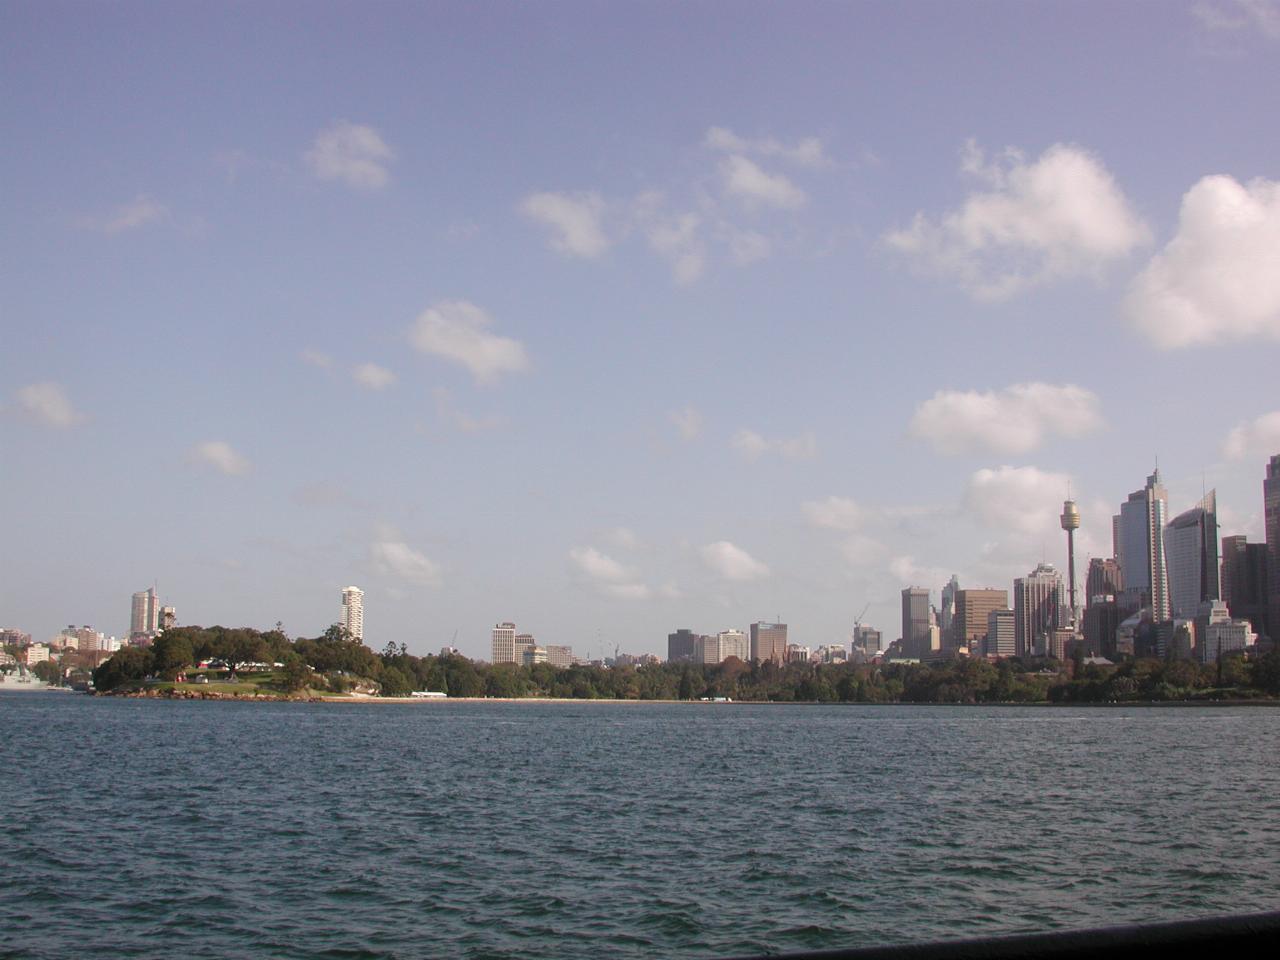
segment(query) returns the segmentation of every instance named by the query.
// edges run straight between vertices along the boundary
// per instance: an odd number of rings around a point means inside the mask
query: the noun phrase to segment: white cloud
[[[1206,176],[1183,196],[1177,234],[1132,282],[1123,307],[1130,321],[1159,347],[1170,348],[1252,338],[1280,340],[1280,182],[1258,178],[1243,186],[1230,176]]]
[[[327,369],[331,367],[333,362],[330,356],[321,352],[309,348],[303,350],[300,355],[301,359],[308,364],[323,369]]]
[[[466,367],[479,382],[490,382],[502,373],[524,371],[528,366],[528,361],[522,344],[517,340],[492,334],[486,329],[491,323],[489,316],[479,307],[467,301],[441,301],[428,308],[417,318],[409,333],[411,343],[421,352],[442,357]]]
[[[376,540],[370,544],[369,551],[376,572],[381,575],[394,577],[409,583],[425,586],[437,585],[440,578],[440,566],[399,538],[393,530],[385,529],[380,532],[381,539]]]
[[[980,469],[971,476],[966,493],[966,504],[983,524],[1004,531],[1026,536],[1040,534],[1058,527],[1061,507],[1068,494],[1070,479],[1069,475],[1042,471],[1032,466],[1014,467],[1005,465],[995,469]]]
[[[721,578],[733,581],[751,581],[769,576],[769,568],[742,549],[727,541],[719,541],[703,546],[700,551],[704,563]]]
[[[735,154],[727,157],[722,161],[720,169],[725,191],[751,204],[759,204],[786,209],[797,209],[807,202],[806,194],[785,176],[780,174],[769,174],[752,161],[740,155]]]
[[[563,254],[591,259],[598,257],[608,249],[610,242],[602,224],[606,204],[596,192],[569,194],[541,192],[526,197],[521,203],[519,209],[526,216],[550,228],[552,247]]]
[[[134,229],[164,219],[168,214],[167,208],[146,194],[140,194],[131,201],[118,207],[106,216],[85,218],[80,221],[80,225],[83,229],[92,230],[112,235]]]
[[[389,181],[388,165],[396,156],[376,130],[371,127],[339,120],[320,132],[305,155],[305,159],[313,174],[321,180],[341,180],[351,187],[363,190],[375,190],[386,186]]]
[[[756,460],[768,453],[775,452],[788,459],[809,459],[817,455],[816,436],[809,430],[795,437],[776,440],[771,440],[754,431],[743,428],[738,431],[731,440],[731,445],[745,458],[752,461]]]
[[[20,388],[16,393],[18,406],[32,418],[47,425],[59,428],[71,427],[85,419],[75,408],[61,385],[51,381],[32,384]]]
[[[730,256],[737,265],[746,265],[766,258],[772,253],[772,242],[762,234],[752,231],[744,231],[732,230],[729,235]]]
[[[1248,456],[1268,457],[1280,451],[1280,409],[1238,425],[1229,432],[1223,446],[1224,455],[1232,460],[1241,460]]]
[[[704,144],[711,148],[735,154],[751,154],[784,159],[805,166],[824,166],[830,162],[824,151],[822,141],[815,137],[804,138],[789,146],[771,137],[751,139],[741,137],[728,128],[714,126],[709,128],[704,139]]]
[[[952,454],[981,450],[1003,453],[1024,453],[1035,449],[1050,435],[1080,437],[1100,428],[1103,422],[1097,396],[1087,389],[1071,385],[1053,385],[1034,382],[1013,385],[999,391],[940,391],[918,406],[908,428],[911,436],[930,442],[939,452]]]
[[[599,588],[605,594],[619,599],[640,600],[649,599],[653,594],[651,588],[642,583],[612,583],[603,585]]]
[[[464,433],[476,433],[496,429],[503,425],[503,419],[497,416],[475,417],[457,408],[448,389],[441,386],[433,389],[438,418]]]
[[[208,466],[228,476],[239,476],[247,474],[251,469],[251,463],[224,440],[209,440],[197,444],[189,451],[188,458],[190,462],[200,465]]]
[[[620,599],[649,599],[653,591],[646,585],[635,580],[635,572],[593,547],[573,547],[568,556],[582,576],[595,585],[605,595]]]
[[[802,510],[812,526],[842,531],[855,531],[862,525],[865,514],[864,510],[852,499],[836,496],[830,496],[822,500],[808,501],[802,504]]]
[[[1228,0],[1223,3],[1200,2],[1191,6],[1191,12],[1203,27],[1211,31],[1232,33],[1246,31],[1259,33],[1271,39],[1280,38],[1280,3],[1275,0]]]
[[[618,546],[624,549],[633,549],[639,545],[639,538],[630,528],[624,527],[616,527],[609,534],[611,540]]]
[[[698,437],[701,431],[703,423],[702,415],[692,407],[687,407],[682,410],[670,412],[669,418],[676,427],[682,439],[686,441],[690,441]]]
[[[984,300],[1002,300],[1033,286],[1062,278],[1099,274],[1102,268],[1150,241],[1150,233],[1099,159],[1080,147],[1056,143],[1031,163],[1013,148],[989,164],[971,140],[962,158],[962,171],[983,180],[990,189],[970,194],[962,206],[935,221],[918,212],[909,228],[887,232],[883,241],[890,247],[914,257],[943,276],[954,277],[971,295]]]
[[[352,372],[353,379],[360,385],[372,390],[381,390],[396,383],[398,378],[394,372],[371,362],[358,365]]]
[[[685,213],[674,217],[653,221],[646,226],[646,235],[651,248],[671,265],[674,278],[681,284],[691,283],[700,278],[705,268],[706,254],[704,245],[699,234],[701,219],[696,213]]]

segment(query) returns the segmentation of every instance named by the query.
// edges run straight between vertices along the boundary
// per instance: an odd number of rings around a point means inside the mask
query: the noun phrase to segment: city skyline
[[[187,5],[10,3],[0,44],[1,120],[17,148],[0,158],[4,191],[0,445],[4,466],[1,621],[45,639],[72,622],[123,634],[123,597],[157,577],[185,623],[275,625],[313,637],[335,622],[335,590],[355,582],[366,592],[369,641],[488,654],[490,624],[506,616],[578,649],[654,651],[679,623],[717,630],[782,617],[803,644],[847,643],[856,620],[896,636],[904,585],[1008,588],[1042,561],[1068,569],[1060,506],[1077,502],[1076,573],[1112,553],[1111,516],[1158,463],[1170,518],[1217,491],[1219,534],[1263,542],[1280,509],[1263,506],[1264,465],[1280,450],[1280,405],[1273,389],[1280,316],[1274,265],[1280,242],[1280,133],[1269,120],[1280,72],[1280,39],[1232,0],[1203,0],[1157,10],[1145,4],[791,4],[498,7],[500,17],[461,3],[374,10],[323,4],[299,14]]]

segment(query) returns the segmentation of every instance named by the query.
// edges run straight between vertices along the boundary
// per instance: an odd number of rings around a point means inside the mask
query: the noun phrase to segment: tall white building
[[[157,594],[154,587],[143,591],[137,592],[132,595],[130,635],[153,635],[159,630],[159,607]]]
[[[1171,618],[1166,559],[1163,533],[1167,516],[1167,492],[1161,483],[1157,468],[1148,478],[1144,488],[1129,495],[1113,525],[1116,537],[1115,550],[1120,563],[1125,592],[1132,595],[1139,605],[1151,608],[1153,621],[1160,622]]]
[[[516,625],[511,622],[504,622],[496,624],[492,632],[492,651],[491,662],[495,664],[502,663],[518,663],[516,644]]]
[[[342,625],[349,633],[352,638],[358,641],[363,641],[363,591],[355,586],[347,586],[342,591]]]
[[[1220,599],[1219,578],[1219,556],[1216,513],[1216,491],[1210,491],[1199,504],[1170,521],[1163,534],[1167,567],[1172,617],[1188,619],[1197,616],[1202,603]]]
[[[1051,564],[1041,563],[1027,577],[1014,579],[1015,646],[1017,656],[1049,656],[1052,648],[1053,633],[1063,625],[1064,601],[1063,577]]]
[[[718,633],[719,649],[719,656],[721,661],[731,657],[736,657],[745,663],[750,661],[750,645],[748,635],[743,631],[731,629]]]

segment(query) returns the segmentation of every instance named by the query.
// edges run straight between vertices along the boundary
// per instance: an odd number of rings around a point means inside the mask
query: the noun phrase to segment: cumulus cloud
[[[971,140],[963,156],[962,171],[983,181],[987,189],[971,193],[961,207],[934,220],[918,212],[909,228],[887,232],[882,241],[942,275],[954,278],[974,297],[985,300],[1002,300],[1033,286],[1064,278],[1098,274],[1106,266],[1150,241],[1150,231],[1138,217],[1099,158],[1077,146],[1055,143],[1033,162],[1012,148],[990,164]]]
[[[690,406],[678,411],[672,411],[669,415],[669,419],[675,426],[682,439],[686,441],[690,441],[698,437],[701,431],[703,423],[702,415],[695,409]]]
[[[788,459],[809,459],[817,455],[817,446],[816,437],[811,430],[792,438],[771,440],[754,431],[744,428],[738,431],[731,440],[731,445],[746,459],[754,461],[769,453],[776,453]]]
[[[1241,460],[1248,456],[1267,457],[1280,451],[1280,409],[1238,425],[1229,432],[1223,445],[1224,456],[1232,460]]]
[[[358,384],[372,390],[381,390],[396,383],[398,378],[395,372],[371,362],[358,365],[352,372],[352,377]]]
[[[313,349],[308,348],[303,350],[300,355],[301,359],[308,364],[323,369],[327,369],[331,367],[333,362],[332,358],[328,355]]]
[[[1036,535],[1058,527],[1058,517],[1069,487],[1070,477],[1066,474],[1042,471],[1033,466],[1015,467],[1005,465],[995,469],[980,469],[971,476],[966,493],[966,504],[980,521],[988,526],[1022,535]]]
[[[1050,435],[1081,437],[1102,426],[1099,399],[1091,391],[1072,385],[1055,385],[1033,382],[1013,385],[999,391],[940,391],[918,406],[908,428],[911,436],[931,443],[939,452],[953,454],[982,450],[1006,454],[1027,452],[1036,449]]]
[[[47,381],[21,387],[16,394],[18,407],[31,418],[41,423],[58,428],[67,428],[75,425],[85,419],[83,415],[77,411],[61,385],[55,382]]]
[[[370,557],[375,570],[379,575],[393,577],[412,584],[427,586],[437,585],[440,578],[440,568],[438,564],[405,542],[393,530],[383,529],[369,547]]]
[[[593,547],[573,547],[569,553],[569,558],[582,576],[597,587],[603,594],[621,599],[648,599],[653,591],[646,585],[635,580],[635,572]]]
[[[375,190],[386,186],[389,181],[388,165],[395,157],[394,153],[374,128],[340,119],[320,132],[304,157],[314,176],[323,180],[338,180],[357,190]]]
[[[800,165],[813,167],[826,165],[830,162],[825,153],[822,141],[815,137],[802,138],[793,145],[788,145],[770,137],[752,139],[741,137],[728,128],[713,126],[706,133],[704,143],[707,147],[734,154],[752,154],[760,156],[780,158]]]
[[[802,504],[802,511],[813,526],[834,530],[851,532],[860,528],[864,518],[864,511],[853,499],[836,496],[830,496],[822,500],[808,501]]]
[[[696,213],[684,213],[669,218],[653,220],[646,225],[645,232],[651,248],[670,264],[673,276],[678,283],[689,284],[700,278],[704,271],[706,259],[706,250],[700,235],[701,218]]]
[[[195,464],[209,467],[225,475],[232,476],[246,475],[251,469],[251,463],[227,442],[220,440],[209,440],[197,444],[189,451],[188,460]]]
[[[1159,347],[1170,348],[1250,338],[1280,340],[1280,182],[1258,178],[1243,185],[1228,175],[1204,177],[1183,196],[1177,234],[1132,282],[1123,307],[1130,321]]]
[[[163,219],[169,214],[167,208],[148,195],[140,194],[131,201],[121,205],[105,216],[84,218],[79,222],[82,228],[112,235],[132,230]]]
[[[728,541],[719,541],[702,547],[700,553],[705,564],[718,576],[726,580],[737,581],[751,581],[769,576],[769,568],[741,548]]]
[[[417,318],[409,333],[410,342],[421,352],[438,356],[466,367],[478,382],[491,382],[503,373],[524,371],[529,365],[523,345],[519,341],[488,332],[491,320],[484,310],[468,301],[441,301],[428,308]]]
[[[750,204],[759,204],[785,209],[797,209],[807,202],[806,194],[783,174],[769,174],[748,158],[734,154],[723,159],[720,169],[723,185],[726,192]]]
[[[526,216],[550,229],[552,247],[563,254],[590,259],[598,257],[608,249],[610,242],[603,225],[605,203],[596,192],[571,194],[540,192],[526,197],[521,203],[519,209]]]
[[[1275,0],[1226,0],[1221,3],[1201,2],[1192,5],[1191,12],[1201,26],[1211,31],[1228,33],[1249,32],[1263,35],[1271,39],[1280,39],[1280,3]]]

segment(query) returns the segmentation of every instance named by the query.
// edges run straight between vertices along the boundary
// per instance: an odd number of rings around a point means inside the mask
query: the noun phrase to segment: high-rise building
[[[157,594],[154,587],[143,591],[132,594],[130,633],[131,639],[135,637],[150,637],[155,635],[159,628],[159,607]]]
[[[1068,599],[1070,615],[1070,624],[1073,628],[1077,626],[1078,611],[1076,595],[1075,559],[1074,550],[1074,533],[1080,526],[1081,521],[1079,512],[1075,502],[1068,498],[1064,503],[1060,521],[1061,526],[1067,535],[1068,557]]]
[[[879,654],[882,648],[882,632],[874,628],[859,623],[855,626],[852,638],[852,648],[854,653],[865,659],[869,659]]]
[[[930,628],[933,624],[929,601],[930,593],[927,588],[909,587],[902,590],[902,652],[904,657],[923,659],[929,657],[932,652],[932,641]]]
[[[749,639],[746,633],[735,629],[722,631],[717,635],[720,661],[726,660],[731,657],[735,657],[744,662],[750,662],[750,646]]]
[[[1197,659],[1206,664],[1216,663],[1224,654],[1243,651],[1256,638],[1248,621],[1233,619],[1225,603],[1221,601],[1209,601],[1202,605],[1196,620],[1197,643],[1196,648]]]
[[[1051,651],[1054,631],[1062,627],[1063,597],[1063,578],[1051,564],[1042,563],[1026,577],[1014,579],[1015,642],[1018,656],[1048,656]]]
[[[1216,502],[1216,491],[1210,491],[1197,505],[1174,518],[1166,527],[1163,535],[1167,567],[1171,613],[1174,618],[1190,619],[1196,616],[1202,603],[1220,599]]]
[[[161,630],[167,630],[177,626],[176,608],[173,606],[163,606],[160,611],[159,626]]]
[[[687,628],[681,628],[668,636],[668,654],[667,658],[669,662],[691,661],[695,660],[695,648],[697,635]]]
[[[359,587],[349,586],[342,589],[342,617],[341,624],[347,631],[351,638],[357,641],[363,641],[363,592]]]
[[[990,613],[996,610],[1008,608],[1008,590],[990,588],[976,589],[957,589],[955,596],[955,610],[952,634],[954,647],[967,646],[971,654],[982,653],[984,638],[988,635]]]
[[[573,665],[574,659],[571,647],[567,645],[547,645],[546,650],[546,661],[549,665],[558,669],[568,668]]]
[[[778,623],[756,622],[749,625],[751,658],[762,662],[770,660],[779,665],[786,663],[787,649],[787,623]]]
[[[1100,596],[1117,596],[1122,592],[1123,582],[1119,563],[1113,558],[1091,558],[1088,567],[1085,600],[1086,605],[1092,603],[1094,598]]]
[[[953,574],[947,584],[941,590],[941,606],[938,617],[938,622],[943,638],[949,638],[952,628],[956,607],[956,595],[960,588],[957,575]],[[949,641],[944,639],[944,644]]]
[[[694,662],[706,665],[716,665],[722,660],[718,635],[700,635],[695,638],[694,649]]]
[[[1263,543],[1248,543],[1246,536],[1229,536],[1222,539],[1222,554],[1221,575],[1222,597],[1232,617],[1250,621],[1255,632],[1261,636],[1274,636],[1268,609],[1268,568],[1267,545]]]
[[[516,628],[513,622],[503,622],[495,625],[491,635],[491,662],[495,664],[502,663],[518,663],[515,641],[516,637]]]
[[[1267,466],[1263,485],[1264,495],[1264,524],[1267,553],[1269,621],[1270,637],[1273,641],[1280,640],[1280,454],[1272,456]]]
[[[1008,657],[1017,655],[1015,611],[1005,608],[990,611],[988,615],[987,632],[984,644],[985,656]]]
[[[1163,535],[1167,514],[1167,492],[1161,483],[1158,470],[1148,477],[1145,487],[1129,495],[1118,517],[1117,557],[1120,562],[1125,592],[1133,595],[1137,604],[1151,609],[1153,622],[1168,620],[1171,616]]]
[[[1113,594],[1097,594],[1091,598],[1089,605],[1085,608],[1083,620],[1083,637],[1087,655],[1110,657],[1116,654],[1116,632],[1122,619],[1119,606],[1116,601]]]

